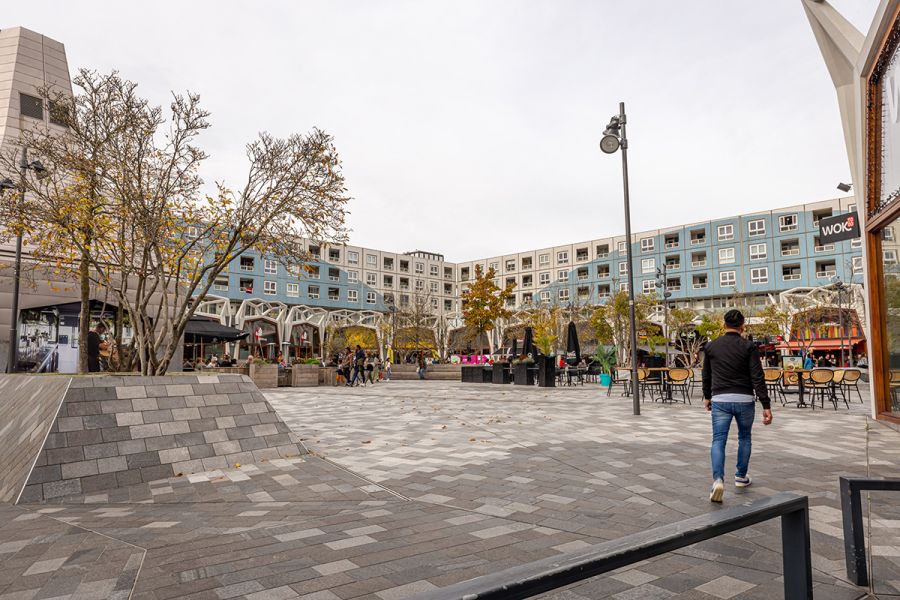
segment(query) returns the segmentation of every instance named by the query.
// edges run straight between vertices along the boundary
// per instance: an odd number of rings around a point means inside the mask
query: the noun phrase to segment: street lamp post
[[[841,281],[840,277],[834,277],[834,286],[837,291],[838,295],[839,320],[840,334],[840,366],[843,367],[844,363],[844,348],[845,328],[843,306],[843,295],[846,290],[848,290],[848,286]]]
[[[14,273],[13,292],[11,306],[8,355],[6,373],[13,373],[17,364],[19,300],[20,292],[22,253],[23,234],[20,222],[17,226],[16,244],[14,264]],[[39,161],[28,162],[27,155],[27,148],[23,147],[19,161],[20,175],[19,193],[17,199],[17,214],[22,210],[26,187],[26,174],[28,170],[33,170],[40,178],[46,174],[46,170]],[[0,189],[15,189],[15,184],[9,179],[4,179],[0,184]]]
[[[664,322],[663,329],[664,335],[665,367],[670,367],[669,354],[669,340],[668,317],[668,300],[671,294],[667,286],[667,267],[664,261],[659,269],[657,269],[656,283],[656,287],[662,290],[664,313]]]
[[[641,392],[638,377],[636,320],[635,315],[635,300],[633,280],[633,266],[631,246],[632,239],[631,230],[627,154],[628,142],[626,134],[626,118],[624,101],[619,103],[619,114],[612,117],[604,132],[599,146],[604,153],[611,154],[621,149],[625,225],[627,257],[626,261],[629,299],[630,333],[631,351],[633,415],[640,415]]]

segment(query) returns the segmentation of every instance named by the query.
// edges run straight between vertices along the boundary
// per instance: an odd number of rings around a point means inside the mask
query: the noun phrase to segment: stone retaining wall
[[[292,440],[288,429],[247,375],[187,375],[156,377],[124,376],[74,377],[22,496],[22,502],[41,502],[78,494],[86,494],[168,477],[223,468],[236,463],[251,463],[300,454],[301,450]]]
[[[426,380],[442,380],[461,381],[461,368],[459,365],[439,364],[426,367]],[[392,365],[392,378],[395,380],[413,380],[418,379],[415,365],[402,364],[402,365]]]

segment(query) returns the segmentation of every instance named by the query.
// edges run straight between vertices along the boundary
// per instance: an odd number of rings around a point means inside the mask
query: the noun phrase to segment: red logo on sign
[[[854,223],[855,221],[853,216],[849,216],[846,222],[847,223],[847,227],[850,228],[854,227]]]

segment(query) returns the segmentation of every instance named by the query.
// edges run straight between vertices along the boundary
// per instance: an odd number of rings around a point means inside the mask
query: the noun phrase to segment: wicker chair
[[[786,403],[786,398],[781,383],[782,377],[782,373],[779,369],[769,368],[764,368],[764,377],[770,398],[772,397],[779,398],[783,407]]]
[[[638,382],[642,400],[649,392],[651,400],[657,401],[662,395],[662,390],[661,379],[651,378],[649,369],[644,368],[638,368]]]
[[[843,394],[844,394],[849,398],[852,390],[856,391],[859,398],[860,403],[863,403],[863,399],[859,390],[858,383],[861,377],[861,372],[857,369],[848,369],[844,370],[842,379],[840,383],[840,388]]]
[[[813,370],[809,373],[810,377],[810,382],[806,384],[811,391],[812,396],[811,406],[815,409],[815,401],[817,396],[821,399],[821,403],[823,410],[826,396],[834,405],[835,410],[837,410],[837,400],[833,389],[834,371],[827,369],[818,368]]]
[[[692,377],[692,370],[685,368],[672,368],[667,373],[667,384],[670,390],[675,390],[680,391],[685,403],[691,403],[690,396],[690,389]]]

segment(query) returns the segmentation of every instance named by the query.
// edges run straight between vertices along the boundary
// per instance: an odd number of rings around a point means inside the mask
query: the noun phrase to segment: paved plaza
[[[707,500],[709,419],[701,406],[644,404],[641,417],[632,417],[630,399],[607,394],[597,385],[547,389],[449,382],[387,382],[364,388],[324,387],[271,390],[265,396],[309,453],[132,485],[115,491],[65,497],[44,504],[0,505],[0,600],[35,598],[225,598],[398,599],[526,562],[578,550],[586,546],[714,510]],[[728,487],[725,507],[789,489],[810,497],[815,598],[865,598],[865,591],[846,583],[837,484],[838,475],[899,476],[900,433],[866,417],[867,407],[858,403],[849,410],[810,410],[775,406],[775,425],[756,428],[751,468],[755,485],[738,493]],[[776,520],[707,542],[554,593],[554,598],[781,598],[781,534]],[[888,493],[871,496],[871,539],[877,597],[900,594],[900,509]],[[733,466],[735,441],[728,448],[729,464]]]

